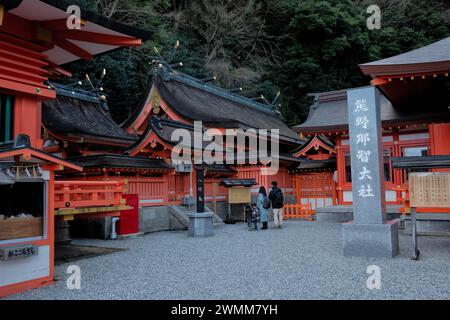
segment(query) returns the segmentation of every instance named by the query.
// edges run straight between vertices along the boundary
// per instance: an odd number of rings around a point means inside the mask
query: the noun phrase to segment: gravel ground
[[[125,248],[129,250],[75,262],[82,270],[81,290],[68,290],[66,286],[67,275],[65,271],[70,264],[55,267],[58,280],[55,285],[30,291],[10,298],[15,299],[309,299],[450,299],[450,238],[440,237],[419,237],[419,245],[423,255],[420,261],[410,261],[410,237],[400,235],[401,254],[394,259],[374,258],[344,258],[341,253],[341,226],[337,224],[320,224],[313,222],[287,221],[284,229],[249,232],[244,224],[228,225],[217,228],[213,238],[188,238],[186,232],[163,232],[145,235],[134,239],[112,241],[90,240],[79,240],[77,244]],[[381,269],[381,290],[369,290],[366,286],[366,268],[370,265],[378,265]]]

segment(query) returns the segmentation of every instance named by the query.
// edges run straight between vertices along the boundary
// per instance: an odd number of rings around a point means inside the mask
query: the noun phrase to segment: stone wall
[[[185,230],[186,228],[181,222],[177,220],[175,216],[171,215],[169,211],[169,207],[165,206],[158,206],[156,207],[141,207],[139,211],[139,231],[143,233],[147,233],[160,231],[177,230]]]
[[[165,206],[159,206],[155,207],[141,207],[139,210],[139,233],[147,233],[160,231],[177,230],[184,230],[187,228],[173,216],[169,212],[169,208]],[[111,217],[104,217],[102,218],[95,218],[77,219],[70,222],[70,236],[73,238],[81,238],[102,239],[106,240],[111,238]]]
[[[111,235],[111,217],[104,217],[102,218],[94,218],[76,219],[69,222],[70,226],[70,236],[73,238],[82,238],[101,239],[105,240],[110,239]]]

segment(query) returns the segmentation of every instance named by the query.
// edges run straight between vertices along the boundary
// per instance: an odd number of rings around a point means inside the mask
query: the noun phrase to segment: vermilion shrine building
[[[81,167],[43,150],[42,119],[42,107],[47,101],[56,99],[57,91],[47,83],[48,79],[71,74],[59,66],[82,58],[89,59],[96,55],[122,47],[140,45],[143,39],[149,39],[151,33],[133,28],[107,19],[87,11],[81,11],[81,29],[68,30],[66,22],[69,15],[65,12],[70,4],[63,1],[45,0],[11,0],[0,2],[0,296],[6,295],[52,283],[54,279],[54,260],[55,226],[59,208],[65,207],[64,197],[71,193],[64,182],[56,181],[55,176],[64,169],[83,171]],[[90,205],[84,199],[95,198],[106,206],[111,214],[118,214],[123,202],[121,186],[115,183],[98,187],[96,183],[82,183],[85,192],[78,196],[83,208]],[[102,214],[100,209],[95,214]]]
[[[346,89],[332,92],[314,94],[315,102],[311,107],[307,121],[293,128],[308,138],[308,142],[296,154],[309,159],[308,166],[299,176],[302,185],[306,189],[304,193],[311,192],[311,196],[301,197],[306,200],[327,199],[327,203],[340,204],[352,204],[352,193],[349,138],[348,140],[347,95]],[[407,177],[403,171],[392,169],[391,157],[425,156],[442,154],[448,144],[441,138],[449,128],[448,122],[450,117],[447,107],[425,110],[418,112],[411,110],[400,111],[395,109],[386,97],[381,96],[381,119],[382,117],[386,200],[388,204],[399,204],[404,200],[407,183]],[[322,186],[331,185],[336,185],[334,194],[328,194],[321,190]],[[317,190],[309,190],[313,185],[317,185]],[[318,201],[319,206],[324,201]],[[299,191],[302,195],[302,186]]]
[[[391,159],[395,157],[424,157],[450,154],[450,146],[447,139],[450,133],[449,103],[450,37],[430,45],[404,54],[378,61],[361,65],[362,71],[373,78],[372,82],[383,94],[380,101],[384,157],[385,193],[387,204],[398,204],[402,206],[407,198],[407,177],[406,170],[393,169]],[[297,190],[302,202],[311,202],[321,204],[325,202],[342,205],[352,204],[352,192],[349,139],[348,132],[347,89],[330,92],[314,94],[314,103],[305,122],[293,128],[310,140],[296,154],[308,159],[308,168],[295,178],[301,182]],[[448,209],[418,208],[418,212],[444,212],[448,213]]]
[[[213,197],[222,201],[226,200],[227,190],[221,183],[221,179],[227,177],[246,179],[255,179],[259,184],[268,186],[271,179],[278,179],[287,192],[292,192],[292,179],[288,174],[288,169],[298,162],[290,153],[304,141],[280,119],[277,113],[268,106],[183,74],[164,66],[157,66],[151,73],[147,90],[140,105],[136,107],[134,113],[120,126],[114,122],[100,101],[95,101],[89,96],[79,90],[74,94],[67,88],[56,86],[57,98],[43,104],[43,127],[47,138],[44,149],[49,152],[55,152],[86,169],[81,173],[66,173],[65,177],[95,180],[117,180],[126,182],[128,193],[139,195],[139,203],[140,207],[174,204],[181,204],[184,197],[193,195],[193,185],[195,181],[194,171],[172,167],[171,152],[178,141],[172,141],[171,136],[175,129],[185,129],[193,133],[194,129],[194,121],[202,121],[204,127],[217,129],[223,132],[228,128],[245,130],[249,128],[276,128],[280,130],[280,157],[281,167],[277,175],[270,177],[261,174],[261,165],[214,165],[206,166],[206,200],[211,201]],[[212,186],[218,184],[215,194]],[[257,192],[256,186],[253,192]]]

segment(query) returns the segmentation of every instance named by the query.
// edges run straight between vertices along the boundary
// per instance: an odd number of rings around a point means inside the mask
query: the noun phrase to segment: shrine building
[[[61,77],[72,77],[63,65],[80,59],[89,60],[95,56],[125,47],[136,47],[152,37],[152,32],[125,25],[82,9],[79,29],[68,29],[66,23],[70,16],[66,11],[70,3],[58,0],[0,0],[0,297],[50,284],[54,281],[55,244],[76,237],[98,237],[106,239],[164,230],[184,230],[188,228],[188,215],[196,201],[197,169],[192,165],[180,165],[172,161],[172,152],[179,142],[173,140],[173,133],[180,128],[195,136],[195,121],[202,121],[202,132],[212,128],[227,134],[227,129],[256,131],[276,129],[280,132],[277,141],[268,136],[265,141],[270,147],[277,142],[279,167],[275,175],[267,175],[271,166],[251,156],[252,148],[223,144],[224,150],[243,151],[246,160],[242,163],[204,165],[201,169],[204,197],[208,212],[214,213],[214,224],[244,220],[244,202],[236,202],[232,190],[245,190],[249,195],[246,204],[256,197],[260,186],[270,188],[271,181],[276,180],[285,194],[286,204],[283,212],[285,219],[351,221],[352,186],[348,129],[347,90],[315,93],[306,121],[290,129],[274,104],[249,98],[211,83],[210,79],[198,79],[183,73],[163,60],[153,63],[140,103],[133,107],[130,115],[121,125],[115,121],[108,110],[114,109],[99,86],[88,89],[61,83]],[[411,52],[360,66],[363,73],[372,78],[371,84],[381,92],[381,116],[383,135],[385,196],[392,215],[401,215],[408,200],[408,168],[394,165],[393,158],[413,160],[418,163],[438,161],[434,156],[450,156],[450,147],[446,140],[450,133],[449,101],[450,37]],[[418,212],[439,216],[437,220],[450,230],[449,208],[417,208]]]

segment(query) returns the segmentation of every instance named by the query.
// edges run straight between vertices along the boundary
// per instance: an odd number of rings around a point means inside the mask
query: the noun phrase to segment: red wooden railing
[[[55,209],[70,208],[96,207],[107,206],[115,206],[123,204],[122,202],[123,188],[124,183],[120,181],[66,181],[55,181]]]
[[[310,203],[313,211],[320,207],[335,205],[337,204],[337,196],[335,183],[333,179],[333,174],[329,172],[319,172],[317,173],[297,174],[293,176],[294,192],[297,203]]]
[[[309,221],[312,221],[313,215],[313,211],[310,204],[304,204],[306,205],[298,204],[285,204],[283,208],[283,219],[305,219]]]
[[[155,206],[164,205],[169,202],[169,196],[168,179],[165,177],[140,177],[136,178],[128,178],[127,183],[126,194],[139,194],[140,206]]]

